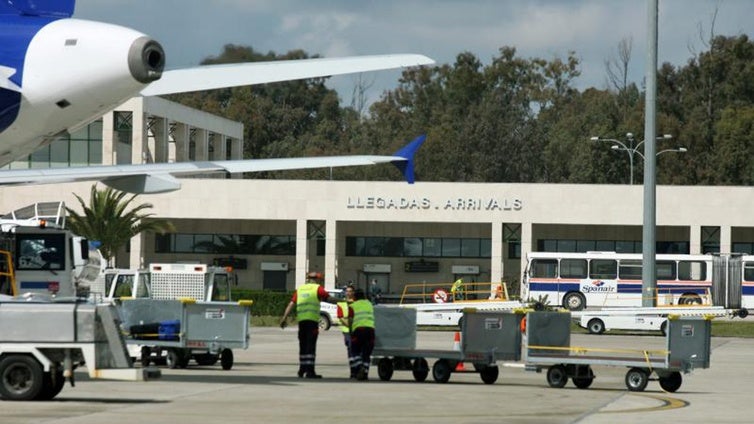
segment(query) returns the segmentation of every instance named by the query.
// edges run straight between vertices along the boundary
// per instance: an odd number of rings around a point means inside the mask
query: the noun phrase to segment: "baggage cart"
[[[376,339],[372,362],[377,365],[378,374],[381,380],[386,381],[391,380],[394,370],[412,371],[415,380],[419,382],[425,381],[430,371],[427,358],[437,358],[431,369],[434,380],[439,383],[447,383],[454,372],[462,372],[461,367],[464,362],[473,364],[473,372],[479,373],[483,383],[492,384],[497,380],[499,373],[497,361],[517,361],[521,359],[521,335],[519,325],[523,315],[508,312],[466,311],[461,322],[460,338],[457,348],[450,350],[416,349],[416,310],[408,308],[375,307],[375,325]]]
[[[145,366],[164,357],[169,368],[186,368],[192,358],[198,365],[208,366],[216,364],[219,360],[223,369],[228,370],[232,368],[234,359],[232,349],[247,349],[249,344],[249,325],[251,301],[227,302],[204,302],[191,299],[124,299],[118,305],[129,345],[141,345],[141,362]]]
[[[547,383],[554,388],[563,388],[570,378],[576,387],[586,389],[591,385],[595,377],[592,365],[620,366],[628,368],[625,378],[626,387],[631,391],[643,391],[654,374],[665,391],[676,392],[682,384],[682,373],[687,373],[696,368],[708,368],[710,361],[710,345],[711,323],[709,318],[669,316],[664,348],[643,349],[639,348],[614,349],[599,347],[592,348],[572,346],[570,338],[571,317],[569,313],[557,312],[527,313],[525,349],[524,348],[526,369],[539,372],[547,368]]]

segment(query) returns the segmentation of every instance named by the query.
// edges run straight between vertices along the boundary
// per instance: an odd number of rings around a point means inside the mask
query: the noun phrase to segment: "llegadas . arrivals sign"
[[[432,209],[439,210],[495,211],[518,211],[522,209],[523,205],[523,200],[516,198],[497,198],[493,197],[485,198],[449,198],[437,200],[426,197],[392,197],[370,196],[348,196],[346,207],[350,209],[363,209],[428,210]]]

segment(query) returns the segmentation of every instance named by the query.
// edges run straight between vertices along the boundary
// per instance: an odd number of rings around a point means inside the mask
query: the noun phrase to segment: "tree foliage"
[[[70,208],[66,208],[68,213],[67,224],[70,230],[74,233],[100,243],[99,249],[105,259],[109,262],[115,256],[116,252],[135,236],[145,231],[159,232],[174,231],[172,224],[166,220],[149,218],[155,214],[143,212],[153,207],[148,202],[134,206],[133,202],[137,196],[115,190],[109,187],[99,191],[95,184],[91,188],[88,206],[78,194],[74,194],[78,201],[83,212],[83,215]]]
[[[574,88],[581,71],[576,51],[564,58],[521,58],[514,47],[503,46],[487,64],[470,52],[460,52],[453,63],[405,70],[396,88],[383,94],[365,115],[351,107],[341,107],[336,92],[325,87],[323,78],[199,93],[177,97],[182,102],[245,123],[246,157],[277,157],[346,154],[390,154],[423,132],[428,140],[418,154],[416,172],[421,181],[594,183],[627,183],[630,169],[627,152],[613,150],[608,143],[589,141],[591,135],[622,140],[628,132],[642,138],[644,123],[644,94],[641,82],[629,81],[627,71],[633,50],[629,39],[618,44],[617,59],[606,60],[606,87]],[[659,184],[712,184],[749,185],[754,183],[754,165],[750,164],[754,115],[754,45],[745,34],[729,37],[711,35],[704,51],[694,53],[682,67],[664,63],[658,71],[658,134],[673,134],[673,141],[658,141],[657,151],[683,145],[688,153],[662,155],[657,159]],[[402,176],[391,167],[379,166],[330,170],[271,173],[268,177],[397,180]],[[219,57],[207,59],[206,63],[302,58],[310,57],[306,52],[294,51],[282,55],[256,52],[252,48],[228,45]],[[641,183],[644,165],[639,155],[634,156],[634,180]]]

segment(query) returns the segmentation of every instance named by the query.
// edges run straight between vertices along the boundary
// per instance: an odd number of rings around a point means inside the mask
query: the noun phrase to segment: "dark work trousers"
[[[300,363],[299,374],[315,374],[316,347],[319,330],[318,321],[305,320],[298,323],[299,327],[298,335],[299,341],[299,361]]]
[[[357,361],[357,357],[354,355],[352,345],[352,340],[350,332],[348,333],[343,333],[344,339],[344,343],[346,347],[347,351],[350,373],[350,377],[355,379],[357,370],[355,368],[355,362]]]
[[[374,348],[375,336],[375,332],[374,328],[364,327],[360,327],[352,330],[352,349],[354,360],[352,363],[352,373],[356,374],[360,374],[366,377],[368,373],[372,352]]]

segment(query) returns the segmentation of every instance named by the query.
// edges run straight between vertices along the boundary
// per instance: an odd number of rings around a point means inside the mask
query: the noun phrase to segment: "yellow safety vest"
[[[297,303],[296,308],[298,321],[310,320],[311,321],[319,321],[320,307],[320,302],[318,296],[319,284],[313,283],[306,283],[297,289]]]
[[[374,307],[370,301],[363,299],[355,301],[351,304],[354,314],[351,329],[354,330],[361,327],[373,328],[375,327],[374,316]]]
[[[348,320],[347,319],[349,315],[349,303],[347,302],[338,302],[337,305],[340,311],[342,311],[342,318],[346,320]],[[341,323],[340,327],[342,332],[345,333],[349,333],[350,331],[348,326]]]

